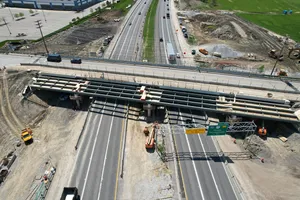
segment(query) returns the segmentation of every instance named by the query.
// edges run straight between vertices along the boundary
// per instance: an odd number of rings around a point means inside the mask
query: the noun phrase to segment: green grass
[[[294,11],[292,12],[300,11],[300,4],[299,0],[216,0],[217,6],[215,7],[216,9],[229,10],[238,10],[250,12],[277,12],[282,13],[282,11],[287,9],[291,9]],[[209,4],[211,1],[213,0],[209,0]]]
[[[274,32],[284,36],[288,34],[290,38],[296,41],[300,41],[300,14],[284,15],[273,15],[253,14],[244,14],[240,13],[239,16],[248,20],[252,22],[268,29]]]
[[[144,39],[143,58],[147,60],[149,61],[147,62],[154,62],[154,44],[155,40],[154,37],[155,31],[154,33],[155,27],[155,18],[157,7],[159,0],[153,0],[148,11],[146,18],[143,34]]]
[[[114,6],[113,10],[120,10],[123,11],[121,12],[125,14],[130,10],[125,8],[130,4],[133,5],[133,0],[121,0],[119,3],[115,4],[112,5]]]

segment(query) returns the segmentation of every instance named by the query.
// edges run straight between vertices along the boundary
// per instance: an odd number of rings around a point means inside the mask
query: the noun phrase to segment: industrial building
[[[8,7],[13,7],[26,8],[35,9],[56,10],[70,10],[79,11],[89,7],[100,2],[105,0],[4,0],[5,5]]]

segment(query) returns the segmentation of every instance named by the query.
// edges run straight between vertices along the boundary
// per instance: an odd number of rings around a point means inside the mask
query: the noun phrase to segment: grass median
[[[146,17],[144,29],[143,34],[144,39],[143,52],[143,58],[147,60],[149,61],[147,62],[153,62],[155,61],[154,54],[154,46],[155,38],[154,40],[155,30],[155,20],[156,12],[159,0],[153,0],[151,4]]]

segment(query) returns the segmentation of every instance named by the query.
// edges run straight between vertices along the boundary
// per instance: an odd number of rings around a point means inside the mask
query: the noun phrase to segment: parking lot
[[[28,9],[16,8],[0,8],[0,19],[4,18],[7,24],[7,27],[3,21],[4,20],[0,20],[0,41],[22,39],[37,39],[41,37],[40,30],[36,28],[35,21],[37,20],[41,20],[43,34],[46,35],[55,31],[67,25],[71,22],[73,18],[79,17],[81,18],[91,13],[90,8],[94,9],[104,4],[101,2],[87,9],[82,12],[78,13],[71,11],[60,11],[38,10],[33,11],[38,13],[32,17]],[[24,18],[18,21],[14,20],[14,15],[18,13],[24,13]],[[27,35],[20,37],[15,37],[20,33],[24,33]]]

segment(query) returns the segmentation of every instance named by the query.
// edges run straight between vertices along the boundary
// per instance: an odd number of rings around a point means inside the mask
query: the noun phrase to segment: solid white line
[[[131,34],[131,31],[129,31],[131,28],[132,26],[131,24],[130,27],[129,27],[126,35],[122,45],[119,51],[119,54],[117,59],[119,60],[119,59],[121,55],[121,53],[124,47],[126,40],[127,42],[127,38],[130,32]],[[134,19],[129,22],[132,23],[133,23],[133,20],[135,23],[136,20],[135,19],[140,15],[136,15],[132,16],[134,17],[130,16]],[[127,19],[129,20],[132,18]],[[138,6],[140,6],[139,4]],[[136,24],[135,25],[136,27]]]
[[[116,107],[116,103],[115,102],[114,109],[114,110],[112,114],[112,118],[110,126],[109,134],[107,143],[105,152],[105,156],[103,162],[101,177],[100,185],[99,187],[98,194],[98,198],[96,199],[100,200],[101,192],[102,185],[103,179],[105,168],[105,167],[107,156],[108,149],[110,140],[111,133],[114,117],[114,115]]]
[[[83,189],[82,190],[82,199],[84,196],[84,194],[87,181],[91,165],[92,159],[94,152],[96,144],[97,139],[99,134],[100,127],[102,122],[103,117],[103,113],[106,105],[106,101],[105,104],[101,112],[102,115],[101,116],[100,121],[98,126],[96,135],[93,146],[92,152],[90,158],[88,167],[86,175],[84,181]]]
[[[178,181],[179,180],[178,173],[176,158],[175,154],[175,150],[173,145],[171,145],[171,151],[174,152],[173,155],[173,160],[175,168],[176,183],[178,194],[177,192],[178,196],[178,200],[182,199],[181,198],[180,193],[179,195],[180,189],[180,187]],[[171,132],[170,124],[168,124],[169,133],[172,133]],[[169,134],[169,137],[172,142],[173,140],[173,139],[171,135],[171,134]]]
[[[198,185],[198,187],[199,187],[202,199],[205,200],[201,185],[199,178],[198,173],[196,169],[195,162],[194,162],[192,153],[188,138],[186,134],[184,134],[186,139],[190,154],[191,158],[192,158],[192,162],[193,166],[195,172]],[[179,108],[179,113],[182,123],[183,124],[184,124],[183,121],[183,119]],[[183,127],[183,128],[185,132],[185,127]]]
[[[204,153],[209,169],[212,176],[213,181],[215,185],[218,195],[220,200],[222,200],[222,198],[218,188],[217,184],[215,180],[214,174],[213,173],[209,162],[208,159],[205,148],[204,147],[203,143],[199,134],[197,134],[199,139],[204,152]],[[195,123],[194,117],[193,119],[193,123]]]

